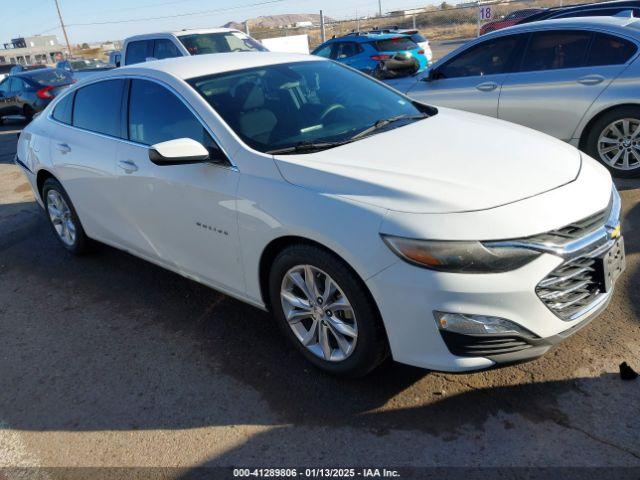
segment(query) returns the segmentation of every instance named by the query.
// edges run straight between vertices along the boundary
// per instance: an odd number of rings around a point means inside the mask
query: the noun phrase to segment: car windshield
[[[250,37],[240,32],[224,32],[220,33],[198,34],[184,35],[178,37],[181,42],[191,55],[234,52],[257,51],[267,51],[267,49]]]
[[[72,75],[67,71],[60,69],[47,69],[45,70],[39,71],[29,74],[28,78],[38,84],[44,86],[51,86],[66,85],[72,83],[73,79]]]
[[[189,83],[198,91],[247,145],[259,151],[267,153],[297,146],[323,143],[328,144],[348,141],[375,125],[398,127],[425,115],[424,111],[431,111],[428,107],[416,105],[404,96],[366,76],[334,62],[326,61],[304,61],[292,63],[273,65],[191,79]]]
[[[373,43],[374,47],[379,51],[388,52],[393,52],[409,50],[417,49],[418,47],[416,43],[412,41],[409,37],[395,37],[390,39],[375,41]]]

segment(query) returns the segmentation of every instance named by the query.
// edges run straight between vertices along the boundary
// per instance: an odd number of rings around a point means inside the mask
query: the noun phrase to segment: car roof
[[[544,9],[545,12],[554,12],[552,13],[568,11],[569,12],[579,10],[584,10],[606,8],[612,8],[630,6],[628,7],[640,6],[640,2],[637,0],[611,0],[611,1],[592,3],[587,3],[565,6],[557,6]]]
[[[234,29],[220,27],[218,28],[187,29],[176,31],[164,31],[149,33],[135,35],[126,38],[125,41],[130,41],[143,40],[151,38],[175,36],[178,37],[188,35],[202,34],[217,33],[238,32],[238,30]]]
[[[386,40],[395,38],[408,37],[410,36],[400,33],[375,33],[361,32],[357,33],[355,32],[341,37],[337,37],[328,41],[332,42],[349,41],[359,43],[364,43],[372,41]]]
[[[149,71],[164,72],[181,79],[187,79],[210,75],[278,64],[311,61],[330,61],[323,58],[311,55],[269,52],[231,52],[178,57],[135,64],[111,70],[111,75],[116,76],[120,74],[134,74],[143,71]]]
[[[612,32],[630,35],[636,37],[640,37],[640,20],[632,17],[619,17],[611,16],[595,17],[579,17],[545,20],[515,25],[507,28],[488,33],[479,38],[485,39],[492,37],[496,37],[513,33],[554,28],[568,28],[603,29]]]

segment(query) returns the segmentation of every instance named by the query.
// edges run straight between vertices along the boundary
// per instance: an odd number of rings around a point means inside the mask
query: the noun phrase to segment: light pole
[[[379,17],[382,17],[382,0],[378,0],[379,13]]]
[[[58,0],[54,0],[56,5],[57,12],[59,17],[61,28],[62,29],[65,40],[69,54],[70,57],[72,53],[72,52],[66,29],[61,12]]]

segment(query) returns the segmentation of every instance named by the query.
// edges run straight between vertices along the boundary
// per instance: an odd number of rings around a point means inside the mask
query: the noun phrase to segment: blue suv
[[[333,38],[318,46],[311,54],[332,59],[379,78],[391,78],[404,75],[414,74],[427,68],[428,62],[424,50],[413,41],[409,35],[384,33],[352,33],[345,36]]]

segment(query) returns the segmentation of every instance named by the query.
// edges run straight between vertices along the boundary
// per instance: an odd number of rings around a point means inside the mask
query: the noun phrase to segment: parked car
[[[5,78],[10,74],[10,70],[13,68],[13,64],[0,64],[0,80],[1,80]]]
[[[589,17],[547,21],[520,25],[490,33],[464,45],[435,63],[429,73],[392,84],[416,100],[488,115],[530,127],[570,143],[600,161],[619,177],[640,177],[640,137],[640,101],[635,86],[640,79],[640,63],[637,59],[640,43],[640,20],[612,17]]]
[[[317,47],[312,53],[314,55],[335,60],[351,67],[378,78],[389,78],[400,77],[414,74],[423,70],[429,65],[425,53],[408,35],[392,34],[382,34],[362,32],[358,33],[354,32],[345,36],[332,38]]]
[[[182,31],[139,35],[125,39],[122,50],[121,65],[128,65],[144,62],[150,60],[205,54],[234,52],[267,51],[265,47],[249,36],[237,30],[225,28],[215,28],[213,29],[183,30]]]
[[[110,69],[115,68],[99,60],[77,59],[67,59],[57,63],[56,67],[67,71],[71,73],[74,79],[79,80],[110,70]]]
[[[29,65],[15,64],[17,65],[13,65],[9,72],[9,75],[13,75],[28,71],[41,69],[48,68],[46,65],[42,65],[38,64],[34,65]]]
[[[640,0],[618,0],[616,1],[602,2],[560,7],[556,7],[545,9],[522,19],[518,24],[534,22],[545,20],[556,19],[582,17],[619,16],[640,17]]]
[[[537,8],[528,8],[514,11],[497,20],[486,23],[481,26],[479,33],[483,35],[487,33],[521,23],[525,18],[534,14],[545,11],[545,9]]]
[[[73,83],[71,75],[66,71],[58,69],[37,69],[9,76],[0,83],[0,124],[4,116],[23,115],[27,121],[31,121],[35,114],[43,110],[60,92]]]
[[[83,253],[94,239],[124,250],[273,313],[280,328],[302,355],[316,366],[333,374],[364,375],[390,354],[399,362],[444,371],[471,371],[534,358],[587,324],[606,306],[625,261],[619,223],[620,200],[607,170],[571,146],[529,129],[474,114],[424,105],[365,75],[331,61],[303,54],[244,53],[170,59],[121,68],[72,86],[22,131],[15,160],[25,173],[62,246],[73,253]]]
[[[424,53],[427,59],[428,64],[431,64],[433,61],[433,55],[432,50],[430,44],[428,40],[419,30],[411,29],[402,29],[397,26],[391,28],[375,29],[370,31],[369,33],[387,33],[408,35],[425,53]]]

